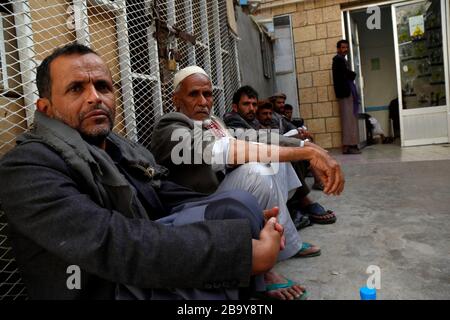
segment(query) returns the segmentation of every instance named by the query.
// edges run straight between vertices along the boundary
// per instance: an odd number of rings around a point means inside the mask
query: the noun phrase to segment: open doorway
[[[448,143],[450,139],[450,106],[449,102],[450,90],[449,82],[448,39],[449,10],[448,3],[443,0],[415,0],[405,1],[397,0],[378,6],[380,15],[379,25],[373,28],[367,23],[372,13],[367,13],[367,6],[351,8],[344,12],[345,35],[350,42],[350,61],[353,69],[357,74],[357,85],[361,98],[362,112],[375,117],[387,135],[400,137],[401,146],[407,146]]]
[[[347,17],[349,20],[347,24],[352,28],[352,38],[357,37],[357,41],[352,40],[352,47],[350,60],[354,60],[353,66],[356,68],[359,60],[359,68],[360,78],[357,84],[361,98],[362,112],[376,119],[385,136],[400,137],[400,124],[398,103],[397,84],[396,66],[391,7],[390,5],[380,6],[380,28],[370,29],[366,26],[368,15],[365,8],[351,11]],[[368,139],[367,144],[372,143]],[[359,48],[354,48],[356,44]],[[355,56],[359,53],[359,57]]]

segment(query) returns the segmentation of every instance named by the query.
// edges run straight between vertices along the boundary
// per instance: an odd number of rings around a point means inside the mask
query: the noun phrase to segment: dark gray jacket
[[[332,68],[333,82],[336,98],[345,98],[351,96],[351,88],[350,83],[356,78],[356,73],[350,70],[348,62],[344,56],[338,54],[333,57]]]
[[[244,220],[210,221],[177,227],[170,227],[151,221],[137,198],[134,190],[120,173],[107,153],[100,149],[86,144],[77,131],[36,111],[34,129],[18,139],[18,146],[0,160],[0,200],[9,222],[11,239],[19,267],[31,298],[42,299],[113,299],[117,282],[144,288],[210,288],[212,283],[234,283],[240,286],[248,286],[251,267],[251,237],[249,223]],[[164,186],[164,170],[153,161],[153,156],[145,148],[114,135],[110,135],[108,142],[121,150],[124,158],[125,170],[146,172],[150,183],[154,188]],[[81,267],[81,290],[69,290],[65,284],[69,276],[66,272],[70,264]]]
[[[249,139],[252,141],[271,144],[271,141],[277,141],[277,144],[281,146],[297,147],[300,146],[300,140],[295,138],[286,137],[270,129],[261,129],[254,123],[250,124],[236,112],[228,112],[224,117],[224,121],[228,128],[235,129],[234,134],[237,138],[242,140],[247,139],[253,135],[243,131],[255,129],[254,139]]]
[[[212,169],[210,163],[212,148],[216,138],[209,130],[204,130],[201,124],[196,125],[194,121],[182,113],[178,112],[171,112],[162,116],[155,126],[153,131],[151,145],[151,150],[155,157],[157,162],[169,169],[169,179],[181,185],[197,191],[209,194],[214,192],[217,188],[220,182],[217,175]],[[175,164],[173,161],[172,152],[174,151],[176,155],[184,155],[184,150],[189,150],[190,154],[187,163]]]

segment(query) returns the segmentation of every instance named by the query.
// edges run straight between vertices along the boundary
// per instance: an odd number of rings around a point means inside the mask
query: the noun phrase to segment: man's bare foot
[[[295,255],[293,256],[296,258],[303,258],[319,256],[321,254],[321,250],[320,247],[307,242],[303,242],[301,250]]]
[[[284,288],[279,288],[266,291],[266,295],[272,298],[280,300],[293,300],[298,298],[302,296],[305,292],[305,288],[301,286],[296,284],[292,284],[291,286]],[[271,286],[276,288],[278,284],[279,285],[288,284],[290,280],[277,273],[273,271],[270,271],[265,274],[264,278],[266,285],[270,289],[270,285]]]

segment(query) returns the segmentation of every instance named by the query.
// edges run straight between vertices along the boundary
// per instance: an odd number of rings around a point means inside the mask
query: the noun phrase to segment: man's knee
[[[264,164],[258,163],[251,163],[243,165],[239,168],[238,177],[247,177],[244,181],[245,185],[245,189],[258,198],[258,196],[255,192],[266,194],[273,192],[276,177],[271,167]]]
[[[247,163],[242,165],[238,168],[236,170],[240,171],[240,174],[244,175],[249,175],[268,176],[273,176],[275,173],[272,167],[269,165],[261,163]]]
[[[247,192],[239,190],[229,191],[225,192],[226,197],[208,204],[205,210],[205,220],[247,219],[250,223],[253,238],[258,238],[260,230],[261,230],[264,224],[263,212],[255,198]]]

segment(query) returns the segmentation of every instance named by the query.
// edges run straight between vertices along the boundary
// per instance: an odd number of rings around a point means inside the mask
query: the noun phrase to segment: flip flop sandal
[[[299,258],[306,258],[320,256],[321,254],[321,250],[319,249],[320,250],[316,252],[312,252],[308,254],[303,254],[301,253],[311,248],[312,246],[312,244],[307,242],[303,242],[302,244],[302,248],[300,250],[294,257]]]
[[[336,217],[333,212],[334,211],[329,210],[325,210],[320,204],[316,203],[312,203],[303,209],[302,210],[303,213],[309,216],[311,222],[318,224],[331,224],[336,222]],[[324,219],[323,216],[328,215],[332,213],[332,217]]]
[[[268,292],[291,287],[296,284],[291,280],[287,278],[287,282],[283,283],[279,283],[267,284],[266,287],[266,292],[255,292],[252,296],[255,298],[263,300],[281,300],[274,297],[268,296],[267,293]],[[305,290],[299,297],[294,299],[295,300],[305,300],[307,299],[309,295],[308,291]]]
[[[297,230],[299,230],[312,225],[312,224],[308,216],[304,215],[302,215],[300,210],[296,210],[296,211],[294,214],[294,218],[292,219],[295,227],[296,227]]]

